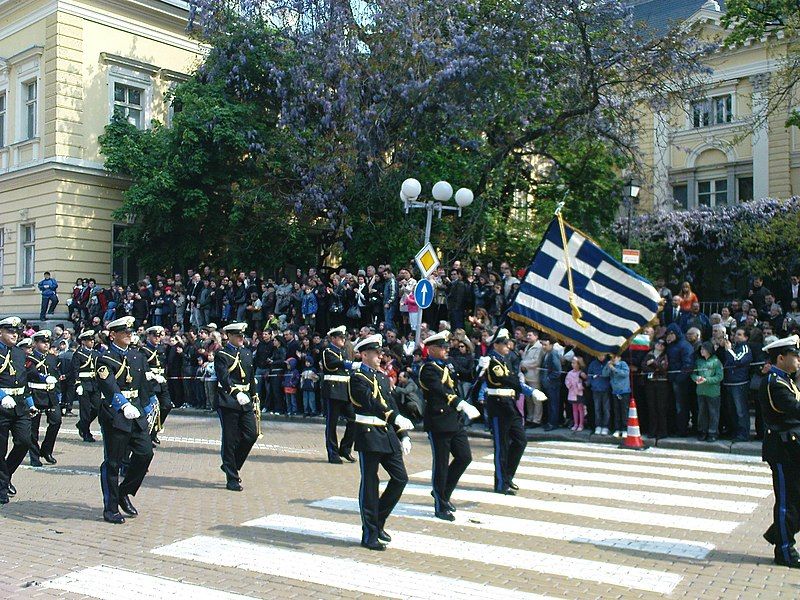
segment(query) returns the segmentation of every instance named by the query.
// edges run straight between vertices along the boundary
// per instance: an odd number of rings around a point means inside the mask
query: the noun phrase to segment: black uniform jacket
[[[456,432],[462,428],[460,415],[456,408],[459,401],[456,385],[446,364],[438,360],[428,359],[421,367],[419,373],[419,381],[425,401],[425,409],[423,417],[424,430],[432,432]]]
[[[502,413],[507,415],[509,410],[514,414],[518,414],[516,407],[516,399],[521,392],[521,386],[518,378],[509,368],[502,355],[493,351],[489,353],[490,361],[486,372],[486,380],[487,386],[485,402],[490,415],[496,416]],[[498,395],[493,390],[510,391],[505,395]]]
[[[149,368],[152,373],[166,377],[166,352],[163,345],[153,346],[149,342],[144,345],[142,350]],[[150,385],[154,394],[159,394],[167,390],[167,383],[161,384],[151,378]]]
[[[356,429],[354,446],[357,451],[383,453],[400,452],[400,446],[398,436],[405,437],[409,434],[395,425],[394,420],[399,413],[391,396],[388,378],[384,374],[363,366],[350,376],[349,387],[349,397],[354,407],[356,415]],[[368,424],[359,423],[359,416],[376,419],[384,424]]]
[[[0,342],[0,388],[7,390],[21,390],[20,393],[11,394],[15,401],[16,405],[14,409],[6,409],[0,406],[0,413],[5,417],[28,415],[29,410],[26,400],[30,393],[27,385],[29,374],[26,368],[26,355],[23,349],[15,347],[8,347]]]
[[[214,367],[218,385],[214,404],[215,408],[221,407],[240,411],[253,410],[252,401],[245,405],[240,405],[236,399],[237,392],[242,391],[253,398],[256,390],[256,385],[254,375],[253,357],[251,352],[248,348],[234,346],[229,343],[222,349],[215,352]]]
[[[764,461],[775,463],[790,463],[794,465],[800,465],[800,391],[790,376],[774,366],[767,377],[763,378],[760,390],[760,402],[764,423],[765,433],[762,448],[762,457]]]
[[[345,361],[342,349],[331,344],[322,351],[322,383],[321,387],[322,397],[336,400],[349,401],[348,390],[348,371],[349,361]]]
[[[26,368],[29,373],[28,383],[36,408],[43,410],[56,408],[60,405],[56,394],[58,383],[52,384],[47,384],[44,379],[49,376],[59,378],[57,357],[49,353],[43,354],[35,350],[27,357],[26,364]]]
[[[84,393],[91,393],[99,390],[96,377],[96,369],[98,354],[95,350],[86,348],[82,344],[74,353],[72,359],[76,381],[76,385],[81,385],[83,389]]]
[[[142,354],[132,347],[125,351],[112,343],[108,350],[97,357],[97,380],[102,396],[99,419],[103,424],[110,424],[116,429],[124,431],[132,431],[135,422],[142,431],[150,431],[144,408],[150,403],[151,389],[146,378],[147,365]],[[139,409],[141,416],[135,420],[125,418],[117,394],[123,394],[132,405]]]

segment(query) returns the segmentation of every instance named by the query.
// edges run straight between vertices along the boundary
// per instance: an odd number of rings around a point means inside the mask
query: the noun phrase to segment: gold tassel
[[[560,230],[565,259],[569,292],[569,302],[573,319],[581,328],[589,328],[589,323],[582,319],[582,313],[576,302],[574,290],[568,246],[563,218],[559,207],[556,213]]]

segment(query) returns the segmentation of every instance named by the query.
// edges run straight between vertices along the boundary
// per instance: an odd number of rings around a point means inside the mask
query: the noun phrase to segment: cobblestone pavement
[[[177,412],[171,416],[147,478],[134,502],[142,515],[119,526],[104,524],[98,473],[103,445],[79,442],[72,419],[66,419],[55,453],[59,465],[19,469],[13,480],[20,493],[0,510],[0,598],[179,598],[234,600],[245,598],[543,598],[797,598],[800,573],[772,565],[772,549],[760,537],[770,521],[772,500],[769,472],[757,457],[657,448],[638,453],[610,447],[558,441],[530,442],[517,477],[520,493],[514,498],[491,493],[492,461],[490,441],[472,438],[474,461],[453,498],[458,510],[455,524],[433,519],[429,482],[430,450],[423,432],[413,432],[414,448],[406,463],[412,479],[387,529],[394,537],[388,552],[376,553],[359,547],[360,523],[357,512],[358,464],[328,465],[324,457],[321,425],[314,423],[265,422],[264,435],[242,471],[244,493],[226,492],[218,455],[219,428],[216,419]]]

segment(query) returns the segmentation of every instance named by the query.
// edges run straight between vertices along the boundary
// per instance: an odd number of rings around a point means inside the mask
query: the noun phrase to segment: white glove
[[[166,382],[166,378],[160,374],[156,374],[155,376],[154,374],[154,379],[157,383],[161,384],[165,384]]]
[[[404,437],[401,441],[401,447],[403,455],[408,455],[411,451],[412,446],[411,439],[408,437]]]
[[[356,361],[351,363],[351,370],[355,371],[359,370],[362,364],[362,362],[360,361]]]
[[[410,431],[414,429],[413,423],[407,418],[399,414],[394,418],[394,424],[398,426],[402,430]]]
[[[488,368],[490,361],[490,357],[487,356],[483,356],[479,358],[478,365],[478,369],[481,370]]]
[[[154,379],[155,378],[155,374],[150,371],[146,371],[145,376],[147,381],[150,381]]]
[[[139,409],[134,406],[130,403],[125,403],[122,408],[125,418],[132,420],[138,419],[141,415]]]
[[[542,402],[546,401],[548,399],[545,393],[540,390],[534,388],[533,392],[533,396],[534,400]]]
[[[245,393],[241,391],[239,391],[236,395],[236,399],[239,404],[243,406],[247,404],[251,401],[249,396]]]
[[[479,410],[467,402],[463,400],[461,400],[456,407],[458,411],[464,412],[470,420],[478,418],[481,414]]]
[[[45,380],[45,383],[49,385],[54,385],[58,383],[58,379],[52,375],[48,375]]]
[[[2,399],[2,400],[1,404],[3,408],[11,410],[15,408],[16,404],[15,400],[11,396],[7,396]]]
[[[76,389],[76,393],[77,395],[82,396],[83,394],[83,389],[82,385],[78,385]]]

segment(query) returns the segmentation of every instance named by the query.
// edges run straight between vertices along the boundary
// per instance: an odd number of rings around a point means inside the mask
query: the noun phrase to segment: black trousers
[[[355,414],[353,406],[349,401],[336,400],[324,398],[326,423],[325,431],[326,447],[329,461],[343,455],[351,454],[353,446],[355,433]],[[337,433],[337,424],[340,416],[344,416],[347,421],[344,434],[340,443]]]
[[[60,403],[62,409],[71,411],[72,410],[75,398],[75,382],[74,378],[71,378],[60,382],[62,395]]]
[[[84,390],[83,394],[79,395],[79,419],[76,426],[81,435],[85,437],[89,435],[92,422],[98,417],[101,401],[101,394],[97,391],[88,392]]]
[[[252,409],[238,410],[219,407],[217,411],[220,420],[222,431],[222,443],[221,447],[222,469],[225,473],[228,481],[236,481],[239,477],[239,472],[248,456],[257,438],[255,415]]]
[[[5,495],[12,476],[32,446],[31,429],[31,421],[28,415],[19,416],[3,408],[0,412],[0,495]],[[9,435],[13,440],[13,446],[11,452],[7,456]]]
[[[163,430],[164,424],[174,405],[173,404],[170,395],[169,390],[165,388],[163,391],[156,394],[159,405],[161,429],[154,429],[150,437],[155,437],[158,431]]]
[[[795,546],[795,535],[800,529],[800,465],[788,463],[769,463],[772,473],[775,502],[773,509],[773,522],[766,535],[776,541],[774,554],[789,562],[789,550]]]
[[[141,429],[134,422],[132,431],[128,432],[114,428],[112,424],[101,422],[101,428],[103,437],[104,459],[100,469],[101,488],[103,493],[104,511],[115,513],[119,511],[119,497],[126,495],[136,495],[142,483],[153,457],[152,444],[148,432]],[[130,462],[123,481],[119,483],[119,468],[129,451],[131,455]]]
[[[432,455],[432,486],[436,512],[447,508],[442,504],[449,501],[452,493],[456,487],[460,478],[472,460],[470,446],[465,429],[455,432],[428,432],[428,437],[431,445]],[[453,460],[449,461],[452,454]]]
[[[37,459],[41,456],[47,456],[53,453],[56,438],[62,424],[62,417],[60,407],[50,409],[46,409],[31,418],[31,438],[32,442],[30,452],[31,461]],[[39,431],[42,415],[46,416],[47,427],[44,439],[39,446]]]
[[[521,415],[512,415],[507,411],[501,411],[491,417],[490,422],[494,446],[494,464],[495,468],[494,479],[495,491],[503,491],[507,489],[512,481],[517,469],[527,443]]]
[[[384,528],[385,522],[399,500],[408,481],[408,477],[401,453],[399,449],[395,452],[387,453],[365,452],[359,452],[361,476],[359,491],[359,503],[362,522],[362,543],[374,543],[378,541],[378,533]],[[390,479],[383,493],[379,495],[379,484],[378,469],[381,465],[388,474]]]

